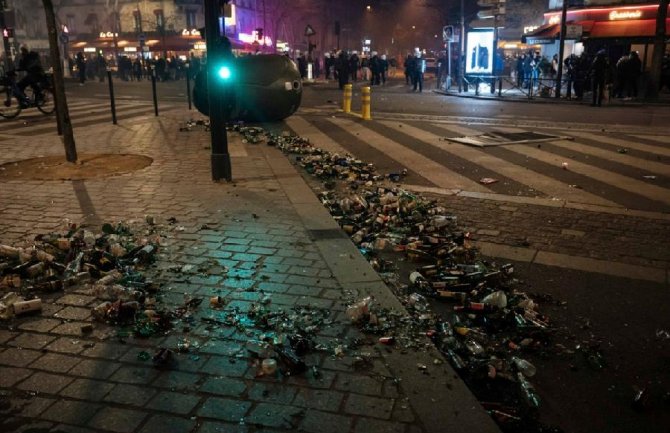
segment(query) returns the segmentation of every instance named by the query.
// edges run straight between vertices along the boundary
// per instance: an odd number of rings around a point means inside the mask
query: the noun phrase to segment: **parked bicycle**
[[[7,75],[0,77],[0,116],[9,119],[17,117],[23,109],[30,108],[36,108],[41,112],[47,115],[52,114],[55,110],[55,106],[50,77],[46,76],[44,80],[36,85],[36,89],[30,86],[25,89],[24,93],[27,99],[23,100],[23,95],[16,82],[16,73],[10,71]]]

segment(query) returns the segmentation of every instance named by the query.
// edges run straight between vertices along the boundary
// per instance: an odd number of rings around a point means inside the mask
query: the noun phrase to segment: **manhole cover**
[[[458,137],[447,137],[446,140],[477,147],[487,147],[514,144],[522,144],[561,140],[570,140],[574,138],[570,137],[529,131],[515,132],[492,131],[484,134]]]

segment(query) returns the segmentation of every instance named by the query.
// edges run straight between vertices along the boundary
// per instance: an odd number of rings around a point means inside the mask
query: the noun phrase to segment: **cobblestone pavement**
[[[309,432],[378,432],[497,431],[496,427],[446,363],[432,364],[440,355],[431,349],[409,353],[369,348],[372,364],[358,369],[351,352],[340,358],[319,352],[308,356],[307,364],[318,366],[319,373],[280,378],[258,377],[243,346],[247,337],[244,331],[198,323],[189,329],[178,328],[168,336],[147,339],[119,338],[115,330],[96,323],[92,334],[81,335],[81,325],[91,322],[90,309],[98,302],[89,289],[84,288],[48,297],[40,315],[19,318],[0,326],[0,385],[4,398],[0,431],[125,432],[266,432],[294,430]],[[180,306],[186,297],[223,296],[230,300],[226,308],[244,310],[266,293],[271,295],[271,309],[307,306],[326,309],[334,325],[319,332],[319,342],[340,341],[363,336],[346,321],[342,299],[345,289],[355,297],[373,293],[382,306],[402,308],[316,200],[310,190],[277,150],[234,142],[231,147],[235,183],[216,184],[210,180],[208,133],[203,130],[179,132],[179,124],[191,116],[187,111],[173,111],[158,118],[148,117],[129,126],[99,126],[75,130],[79,153],[137,153],[153,157],[153,165],[134,173],[88,181],[11,181],[0,184],[0,243],[18,242],[39,233],[62,229],[67,220],[94,226],[106,221],[138,220],[147,215],[176,218],[183,230],[171,232],[161,250],[156,273],[164,278],[163,303]],[[0,163],[36,156],[62,154],[62,145],[56,137],[41,135],[19,147],[15,141],[0,142]],[[185,336],[201,348],[194,354],[176,354],[177,367],[161,371],[137,357],[142,350],[152,352],[157,346],[172,347]],[[230,271],[186,278],[165,272],[170,265],[198,265],[213,260]],[[418,371],[417,363],[430,365],[427,372]]]

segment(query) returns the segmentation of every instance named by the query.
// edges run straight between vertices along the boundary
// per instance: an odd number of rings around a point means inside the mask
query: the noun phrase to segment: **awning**
[[[596,22],[590,32],[590,38],[610,38],[621,37],[625,38],[648,37],[654,37],[656,26],[656,20],[650,19],[645,20],[608,21],[602,21]],[[670,20],[666,20],[666,34],[670,34]]]
[[[556,24],[551,24],[542,26],[533,31],[522,36],[522,42],[528,44],[532,45],[537,44],[550,44],[554,42],[557,38],[560,32],[560,25]]]

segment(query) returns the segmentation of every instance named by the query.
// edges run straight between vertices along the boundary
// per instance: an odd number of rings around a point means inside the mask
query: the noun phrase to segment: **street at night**
[[[1,60],[0,163],[0,432],[62,433],[367,432],[668,433],[670,417],[670,89],[667,46],[655,39],[656,17],[668,2],[624,1],[490,1],[372,0],[364,4],[272,0],[237,1],[14,1],[0,2],[0,27],[7,28]],[[54,75],[39,97],[26,79],[42,74],[29,63],[38,56]],[[59,38],[25,24],[33,17],[51,28],[50,7]],[[608,65],[602,77],[606,94],[598,99],[599,67]],[[538,60],[528,75],[523,69],[526,55]],[[550,63],[553,55],[564,56],[560,71]],[[49,61],[55,52],[64,59],[55,69]],[[655,43],[664,51],[654,58]]]

